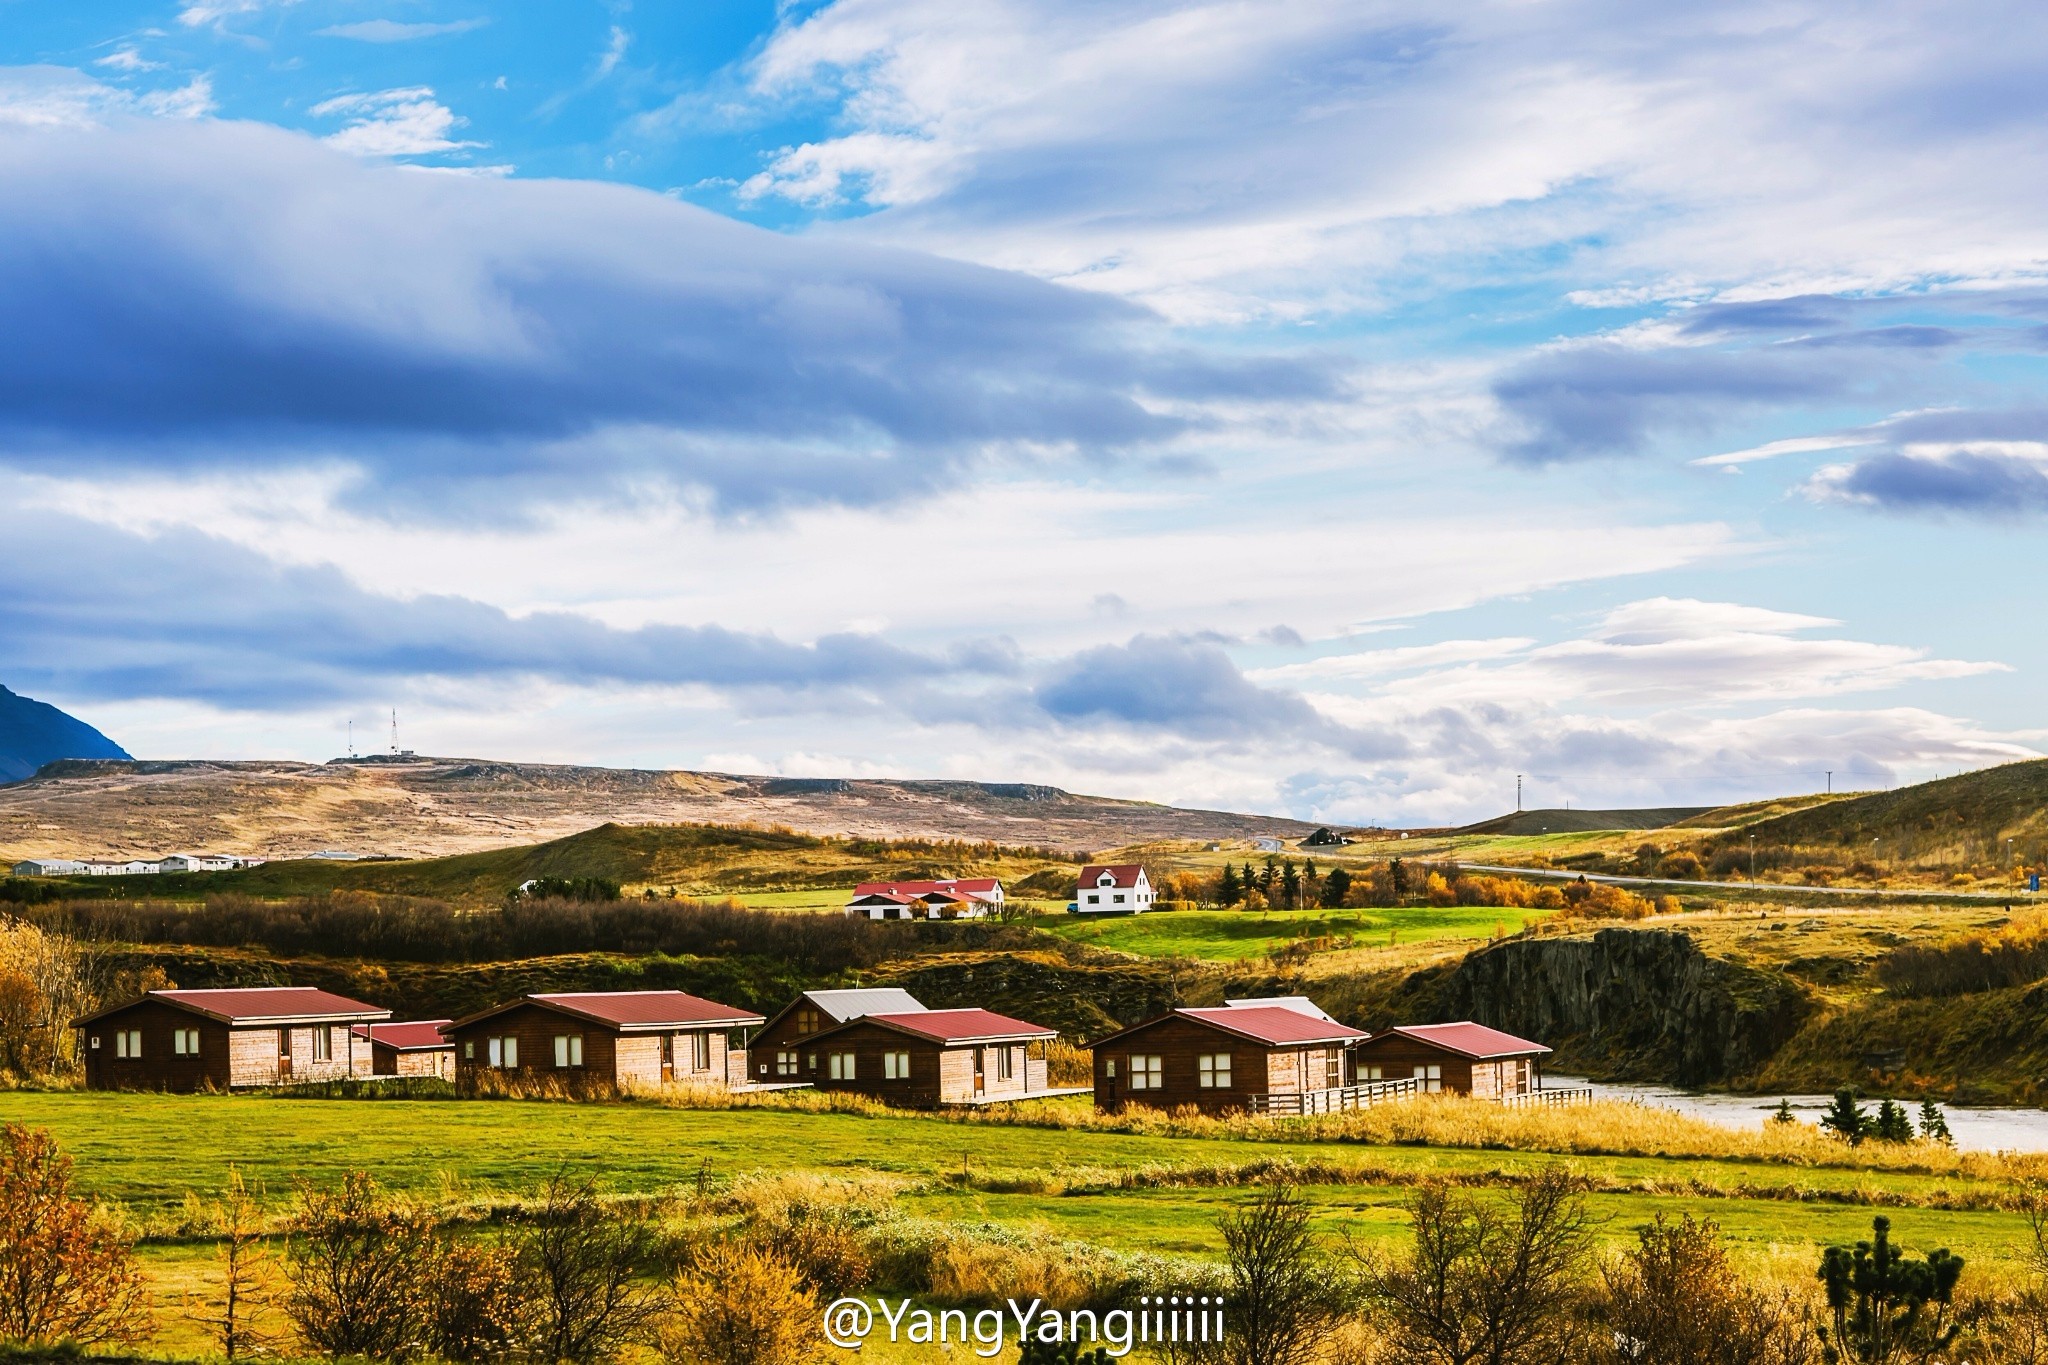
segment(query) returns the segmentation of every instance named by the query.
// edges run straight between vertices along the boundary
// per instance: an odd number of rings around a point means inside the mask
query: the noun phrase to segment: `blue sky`
[[[2047,18],[2024,4],[1643,6],[1580,0],[1468,5],[837,0],[806,5],[452,5],[423,0],[233,0],[84,6],[12,0],[0,16],[0,486],[14,512],[0,547],[0,681],[86,715],[140,754],[324,758],[395,705],[418,748],[495,757],[820,774],[975,777],[1348,821],[1435,822],[1495,813],[1521,773],[1538,804],[1670,804],[1907,781],[2043,751],[2039,552],[2048,518]]]

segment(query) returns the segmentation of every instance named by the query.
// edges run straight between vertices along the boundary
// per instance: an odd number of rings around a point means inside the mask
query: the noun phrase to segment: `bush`
[[[285,1298],[285,1310],[306,1346],[325,1355],[404,1360],[425,1346],[435,1244],[432,1218],[421,1208],[388,1200],[370,1175],[357,1170],[346,1175],[339,1191],[325,1194],[300,1181],[297,1208],[291,1222],[286,1264],[292,1285]]]
[[[433,1265],[433,1286],[427,1318],[427,1341],[434,1355],[450,1362],[480,1363],[503,1361],[520,1354],[529,1332],[529,1304],[522,1298],[517,1255],[505,1245],[479,1240],[450,1240],[441,1247]]]
[[[72,1163],[46,1131],[9,1124],[0,1128],[0,1342],[40,1348],[63,1342],[86,1344],[136,1342],[149,1330],[141,1277],[134,1263],[131,1243],[112,1222],[71,1191]]]
[[[1845,1358],[1868,1365],[1926,1361],[1952,1344],[1962,1330],[1953,1312],[1954,1292],[1965,1262],[1941,1248],[1919,1260],[1891,1246],[1888,1217],[1875,1217],[1872,1240],[1858,1242],[1853,1250],[1833,1245],[1824,1251],[1818,1274],[1825,1290],[1829,1319],[1822,1333],[1825,1358],[1831,1362]]]
[[[682,1365],[805,1365],[822,1357],[823,1343],[817,1296],[802,1285],[799,1270],[764,1246],[719,1241],[704,1247],[670,1286],[665,1313],[655,1327],[655,1345],[662,1359]]]
[[[1700,880],[1704,875],[1705,869],[1698,855],[1689,851],[1679,851],[1664,856],[1657,862],[1655,875],[1662,878],[1686,880]]]
[[[1813,1327],[1784,1294],[1765,1291],[1746,1283],[1729,1261],[1716,1224],[1686,1217],[1672,1225],[1660,1214],[1652,1226],[1641,1229],[1637,1246],[1603,1272],[1612,1345],[1595,1351],[1596,1358],[1622,1365],[1801,1365],[1813,1355]]]
[[[1222,1357],[1233,1365],[1299,1365],[1315,1358],[1345,1305],[1330,1261],[1309,1230],[1307,1207],[1290,1186],[1276,1185],[1218,1221],[1228,1260],[1232,1327],[1223,1344]]]
[[[520,1270],[534,1301],[530,1352],[545,1361],[584,1364],[611,1358],[635,1339],[648,1324],[660,1305],[639,1286],[640,1271],[654,1260],[655,1240],[649,1228],[639,1220],[616,1217],[602,1205],[591,1182],[572,1183],[559,1175],[543,1188],[539,1205],[517,1242]]]

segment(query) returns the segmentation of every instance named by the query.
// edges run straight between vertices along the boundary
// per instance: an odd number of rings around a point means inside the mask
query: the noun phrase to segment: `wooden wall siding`
[[[992,1099],[1019,1098],[1046,1089],[1045,1062],[1028,1058],[1024,1043],[946,1046],[878,1026],[857,1023],[846,1030],[799,1049],[801,1079],[812,1081],[816,1088],[866,1094],[892,1104],[924,1108]],[[829,1056],[850,1051],[856,1056],[853,1082],[831,1080]],[[908,1052],[911,1070],[908,1079],[890,1079],[885,1076],[884,1053]],[[1016,1059],[1009,1080],[1000,1079],[996,1052],[1006,1046]],[[983,1087],[975,1089],[976,1051],[982,1052]],[[818,1057],[816,1071],[809,1068],[812,1056]],[[757,1063],[753,1080],[762,1080]],[[775,1080],[771,1060],[769,1081]]]
[[[432,1049],[403,1051],[381,1044],[374,1044],[374,1075],[409,1077],[435,1077],[452,1080],[455,1074],[453,1049]]]
[[[1094,1050],[1093,1075],[1096,1106],[1110,1112],[1131,1103],[1168,1111],[1190,1105],[1202,1113],[1217,1114],[1244,1111],[1252,1093],[1293,1093],[1301,1086],[1301,1048],[1271,1048],[1180,1016],[1168,1016],[1128,1036]],[[1129,1089],[1129,1059],[1133,1054],[1161,1056],[1161,1089],[1136,1091]],[[1232,1057],[1232,1085],[1228,1088],[1204,1088],[1200,1085],[1199,1056],[1228,1052]],[[1117,1074],[1113,1080],[1107,1075],[1109,1062],[1115,1061]]]
[[[822,1031],[822,1028],[805,1031],[800,1028],[798,1020],[802,1010],[801,1006],[783,1018],[773,1021],[753,1037],[748,1050],[763,1052],[771,1061],[776,1050],[789,1048]],[[817,1011],[823,1027],[833,1026],[835,1022],[821,1011]],[[757,1066],[754,1079],[760,1079]]]
[[[232,1078],[230,1084],[235,1087],[267,1085],[278,1083],[280,1071],[279,1066],[280,1050],[277,1030],[272,1028],[231,1031],[229,1039]]]
[[[87,1086],[91,1089],[134,1089],[190,1091],[208,1087],[227,1088],[232,1081],[230,1030],[225,1025],[157,1001],[143,1001],[83,1028]],[[194,1027],[202,1034],[198,1056],[177,1056],[173,1051],[173,1030]],[[142,1055],[138,1058],[118,1058],[115,1032],[136,1030],[143,1033]]]
[[[538,1006],[527,1004],[451,1033],[456,1079],[471,1080],[490,1070],[488,1040],[510,1036],[518,1039],[519,1075],[527,1078],[554,1077],[574,1083],[657,1087],[662,1084],[662,1033],[621,1033]],[[681,1031],[671,1035],[672,1084],[718,1084],[727,1077],[727,1038],[723,1029]],[[555,1064],[554,1038],[579,1035],[583,1038],[583,1066],[559,1069]],[[710,1065],[702,1070],[692,1069],[692,1040],[695,1032],[709,1033]]]
[[[1537,1058],[1515,1058],[1475,1063],[1464,1057],[1397,1034],[1383,1034],[1354,1049],[1354,1066],[1361,1081],[1365,1080],[1367,1067],[1381,1066],[1386,1080],[1411,1078],[1416,1066],[1441,1065],[1443,1090],[1491,1097],[1521,1093],[1538,1085],[1541,1064]]]
[[[281,1032],[288,1035],[291,1059],[290,1082],[322,1081],[346,1078],[352,1075],[369,1075],[371,1065],[370,1048],[365,1040],[355,1039],[355,1055],[352,1062],[350,1053],[351,1033],[345,1024],[298,1026],[285,1030],[268,1030],[274,1040]],[[326,1061],[316,1060],[316,1035],[323,1032],[327,1035],[329,1055]],[[263,1028],[237,1031],[264,1033]]]

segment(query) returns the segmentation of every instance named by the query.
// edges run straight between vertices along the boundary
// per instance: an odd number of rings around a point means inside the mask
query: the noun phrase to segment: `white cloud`
[[[600,58],[595,73],[596,77],[601,79],[613,73],[621,64],[632,41],[630,33],[621,26],[614,25],[610,30],[606,49]]]
[[[94,65],[134,73],[163,69],[165,64],[144,59],[136,46],[128,45],[117,49],[108,55],[95,59]]]
[[[403,22],[380,18],[333,25],[315,30],[316,35],[341,38],[380,44],[405,42],[464,33],[486,26],[491,21],[486,18],[474,18],[445,22]]]
[[[331,146],[354,155],[369,157],[398,157],[433,154],[485,145],[451,138],[450,133],[468,123],[436,100],[433,88],[421,86],[338,96],[314,105],[310,111],[316,117],[346,116],[347,126],[324,139]]]
[[[96,127],[107,117],[125,114],[184,119],[203,118],[216,109],[208,76],[194,76],[183,86],[136,93],[107,85],[73,69],[47,66],[0,68],[0,124],[35,129]]]

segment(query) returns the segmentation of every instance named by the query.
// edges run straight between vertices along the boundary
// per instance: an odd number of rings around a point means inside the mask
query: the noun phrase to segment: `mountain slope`
[[[44,764],[63,759],[127,759],[130,755],[95,728],[49,704],[23,697],[0,685],[0,783],[22,782]]]
[[[1530,835],[1544,833],[1644,830],[1661,828],[1705,814],[1711,808],[1693,807],[1609,810],[1543,809],[1516,812],[1460,828],[1455,833],[1470,834]]]
[[[421,859],[541,843],[604,825],[744,824],[879,839],[939,838],[1096,852],[1154,840],[1221,840],[1301,836],[1316,827],[1304,822],[1071,794],[1055,788],[1022,784],[858,779],[796,779],[682,771],[614,769],[437,758],[328,763],[171,761],[59,763],[27,782],[0,788],[0,858],[146,856],[186,848],[289,859],[326,848]]]
[[[1976,771],[1894,790],[1841,799],[1752,824],[1728,840],[1745,844],[1752,835],[1759,847],[1827,849],[1889,861],[1946,859],[2003,863],[2008,859],[2006,840],[2012,840],[2010,858],[2039,864],[2048,848],[2048,760],[2030,760]]]

